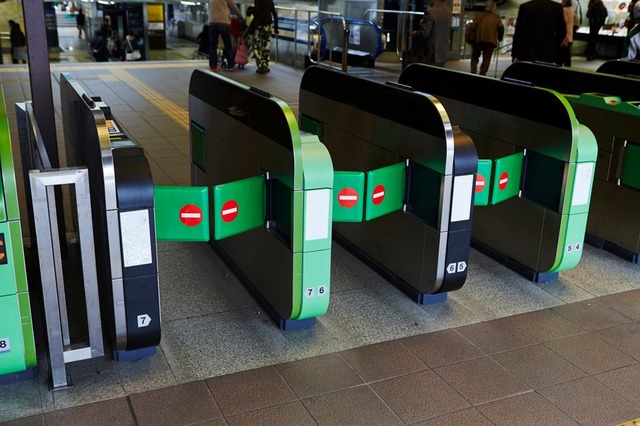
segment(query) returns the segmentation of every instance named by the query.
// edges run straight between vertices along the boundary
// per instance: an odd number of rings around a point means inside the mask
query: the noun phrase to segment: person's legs
[[[486,75],[491,63],[492,58],[494,49],[493,45],[486,43],[482,48],[482,58],[483,56],[482,63],[480,69],[480,75]]]
[[[220,33],[219,29],[220,27],[216,25],[210,24],[209,29],[209,68],[214,71],[218,66],[217,50],[218,42],[218,38]]]
[[[471,62],[471,73],[476,74],[477,72],[477,66],[479,61],[480,53],[481,55],[481,50],[478,44],[476,43],[472,45]]]
[[[271,27],[269,24],[268,26],[258,27],[256,41],[256,59],[258,66],[259,71],[265,72],[269,72],[270,48],[271,32]]]
[[[233,70],[234,66],[234,60],[235,58],[234,51],[231,40],[230,30],[230,26],[220,26],[219,30],[223,41],[224,47],[224,53],[227,59],[227,70]]]

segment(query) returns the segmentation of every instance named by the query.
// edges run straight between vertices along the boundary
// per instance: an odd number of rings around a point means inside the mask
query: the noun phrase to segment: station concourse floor
[[[163,336],[156,355],[133,363],[115,363],[110,356],[66,365],[74,387],[50,392],[47,382],[47,358],[42,336],[38,340],[39,376],[32,381],[0,387],[0,423],[10,425],[62,424],[67,425],[190,425],[383,425],[406,424],[435,425],[615,425],[640,416],[640,267],[586,245],[581,263],[571,271],[562,272],[558,281],[536,285],[472,249],[467,282],[461,290],[449,294],[445,302],[419,306],[335,243],[333,247],[330,309],[308,329],[280,332],[211,248],[203,243],[162,243],[158,244]],[[156,185],[189,185],[188,84],[193,68],[206,68],[206,62],[179,59],[164,61],[98,64],[72,59],[51,64],[57,131],[62,140],[58,82],[60,72],[70,72],[91,95],[103,98],[128,134],[146,150]],[[271,74],[256,75],[254,65],[222,75],[268,91],[287,102],[296,114],[299,82],[303,71],[274,62]],[[29,99],[29,78],[26,66],[0,65],[0,74],[7,106]],[[354,69],[349,72],[380,80],[396,80],[399,66],[381,64],[375,71]],[[11,134],[21,183],[15,112],[9,107]],[[468,60],[446,64],[449,68],[468,69]],[[594,70],[598,62],[575,61]],[[185,57],[193,46],[183,48]]]

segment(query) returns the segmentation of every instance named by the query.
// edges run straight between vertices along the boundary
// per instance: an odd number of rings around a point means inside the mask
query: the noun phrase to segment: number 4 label
[[[322,285],[324,286],[312,287],[308,287],[305,291],[305,297],[309,298],[318,296],[319,297],[323,296],[328,294],[328,290],[327,286]]]
[[[9,352],[10,352],[10,343],[9,338],[0,338],[0,353]]]

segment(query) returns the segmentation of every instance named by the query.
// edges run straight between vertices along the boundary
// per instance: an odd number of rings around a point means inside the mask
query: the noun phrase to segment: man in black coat
[[[522,61],[536,61],[550,63],[559,63],[559,48],[566,34],[566,26],[561,4],[550,0],[531,0],[520,5],[513,38],[512,55],[513,62]]]

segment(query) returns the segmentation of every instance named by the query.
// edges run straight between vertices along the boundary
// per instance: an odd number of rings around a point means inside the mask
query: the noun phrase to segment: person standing
[[[495,13],[497,8],[495,1],[489,0],[485,6],[485,10],[477,14],[474,19],[477,26],[476,31],[476,41],[472,44],[471,67],[471,73],[477,73],[477,68],[480,56],[482,55],[482,62],[479,74],[485,76],[489,68],[494,49],[498,47],[499,43],[503,38],[505,30],[501,18]]]
[[[107,41],[101,30],[96,30],[94,37],[90,42],[90,46],[92,54],[96,62],[108,62],[109,58],[109,54],[107,46]]]
[[[217,50],[219,37],[221,37],[224,45],[224,53],[227,59],[227,70],[232,72],[234,64],[234,54],[231,41],[230,30],[230,16],[232,11],[239,19],[243,19],[240,11],[237,7],[233,0],[210,0],[209,7],[209,67],[211,71],[219,71]]]
[[[452,14],[451,9],[444,0],[432,0],[431,5],[428,9],[428,12],[433,19],[433,29],[432,33],[433,41],[433,65],[441,67],[444,67],[448,57],[450,38]]]
[[[78,38],[82,38],[84,32],[86,38],[85,23],[85,16],[82,8],[79,8],[78,13],[76,16],[76,24],[78,31]]]
[[[19,24],[12,20],[9,20],[10,34],[10,39],[12,62],[14,64],[27,63],[26,38],[24,34],[21,29]]]
[[[600,30],[604,24],[608,15],[608,11],[601,0],[590,0],[588,6],[587,14],[586,15],[589,20],[589,33],[587,45],[585,52],[588,62],[594,59],[596,55],[596,48],[598,35]]]
[[[566,35],[566,26],[563,11],[561,4],[551,0],[531,0],[519,6],[512,46],[512,61],[536,61],[548,63],[557,63],[559,59],[559,48]]]
[[[278,19],[277,14],[273,0],[255,0],[253,12],[253,19],[251,23],[254,30],[254,35],[253,39],[254,47],[254,53],[258,68],[256,72],[263,74],[269,72],[270,48],[270,44],[272,32],[278,35]]]
[[[562,0],[563,11],[566,27],[566,35],[561,44],[560,51],[559,63],[564,66],[571,67],[571,49],[574,31],[574,9],[572,5],[572,0]]]

